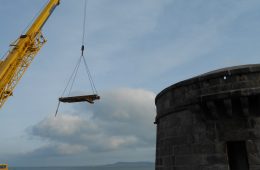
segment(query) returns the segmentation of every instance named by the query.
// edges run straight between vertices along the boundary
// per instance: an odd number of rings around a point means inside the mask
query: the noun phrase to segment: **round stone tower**
[[[165,89],[157,95],[155,102],[157,109],[157,114],[155,122],[157,125],[156,160],[156,170],[250,170],[260,170],[260,72],[260,64],[255,65],[246,65],[226,68],[204,74],[175,84]]]

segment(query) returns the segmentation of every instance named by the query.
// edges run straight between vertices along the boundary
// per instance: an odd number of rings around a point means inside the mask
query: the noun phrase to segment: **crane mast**
[[[31,63],[34,58],[46,41],[41,32],[41,30],[45,23],[48,19],[54,10],[56,6],[58,6],[61,0],[50,0],[41,12],[39,16],[35,20],[25,34],[20,36],[14,43],[10,45],[11,47],[8,53],[3,60],[0,60],[0,109],[4,105],[5,101],[13,94],[14,89],[25,72]]]

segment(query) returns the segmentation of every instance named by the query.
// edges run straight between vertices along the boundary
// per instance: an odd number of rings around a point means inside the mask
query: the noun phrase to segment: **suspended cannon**
[[[100,98],[100,96],[96,95],[95,93],[94,95],[90,95],[78,96],[64,97],[60,97],[59,100],[60,102],[67,103],[72,103],[83,102],[87,102],[91,104],[95,104],[94,103],[95,100],[99,100]]]

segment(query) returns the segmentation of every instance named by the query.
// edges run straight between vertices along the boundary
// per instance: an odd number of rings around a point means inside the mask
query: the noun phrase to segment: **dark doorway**
[[[227,142],[227,148],[228,158],[230,170],[249,170],[248,158],[246,146],[246,142],[244,141],[229,141],[231,142]]]

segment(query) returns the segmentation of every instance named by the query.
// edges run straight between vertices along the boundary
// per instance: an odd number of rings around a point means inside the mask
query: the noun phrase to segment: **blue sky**
[[[119,161],[155,161],[155,139],[156,127],[153,123],[156,112],[154,101],[155,95],[168,86],[182,80],[219,68],[236,65],[259,63],[260,31],[260,1],[256,0],[220,0],[216,1],[208,0],[89,0],[87,8],[86,45],[86,58],[102,100],[95,105],[79,104],[61,105],[59,117],[53,118],[57,103],[57,99],[61,94],[80,54],[81,39],[82,33],[83,0],[61,0],[61,4],[54,12],[42,30],[48,41],[36,58],[14,91],[14,96],[10,98],[0,112],[1,116],[1,122],[0,160],[16,166],[65,165],[87,165],[113,163]],[[8,49],[8,45],[20,35],[35,15],[48,0],[20,0],[13,1],[1,0],[0,13],[1,29],[0,54],[3,55]],[[80,70],[73,92],[74,94],[91,93],[88,81],[84,70]]]

